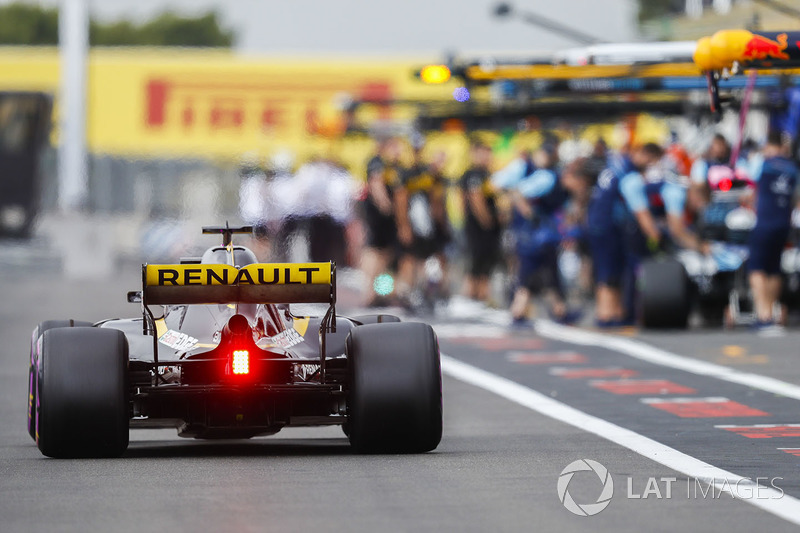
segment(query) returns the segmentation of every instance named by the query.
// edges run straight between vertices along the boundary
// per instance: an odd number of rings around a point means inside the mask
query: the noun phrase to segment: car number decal
[[[198,342],[199,340],[184,333],[169,329],[159,338],[159,342],[177,351],[187,351],[193,348]]]

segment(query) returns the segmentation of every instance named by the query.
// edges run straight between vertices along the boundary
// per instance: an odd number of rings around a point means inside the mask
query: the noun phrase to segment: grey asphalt
[[[788,330],[785,335],[774,337],[763,337],[754,334],[746,329],[731,330],[670,332],[637,332],[635,337],[652,345],[677,353],[689,355],[713,363],[726,365],[740,370],[769,376],[796,384],[800,384],[800,334],[796,329]]]
[[[0,268],[0,531],[311,531],[630,531],[795,530],[786,522],[731,497],[693,498],[677,491],[671,499],[626,499],[626,476],[636,492],[641,492],[650,477],[685,477],[610,442],[454,380],[444,378],[445,434],[440,447],[432,454],[404,456],[353,456],[338,428],[287,430],[276,436],[248,441],[208,442],[179,439],[172,430],[134,431],[128,454],[115,460],[52,460],[41,456],[25,430],[27,360],[30,329],[45,318],[94,319],[136,315],[136,306],[125,303],[125,292],[139,285],[139,272],[126,266],[111,280],[69,282],[50,272]],[[585,457],[604,463],[615,479],[614,497],[608,509],[590,519],[572,515],[559,503],[555,487],[560,471],[569,463]],[[477,363],[493,354],[478,343],[448,344],[448,355]],[[569,488],[577,500],[600,489],[598,480],[580,473]],[[599,393],[569,384],[573,401],[591,404]],[[529,369],[530,386],[547,387],[546,379]],[[743,439],[732,444],[745,450],[751,443]],[[697,342],[719,343],[700,335]],[[589,357],[620,357],[596,352]],[[706,444],[711,449],[715,444],[713,435]]]
[[[538,338],[531,332],[515,332],[514,336],[506,336],[476,344],[472,338],[453,336],[440,340],[442,349],[449,353],[458,353],[460,360],[520,383],[589,414],[636,432],[722,469],[750,479],[781,479],[777,484],[787,493],[800,498],[800,478],[797,474],[798,457],[786,452],[781,448],[800,448],[800,437],[790,436],[751,439],[715,426],[722,425],[749,426],[759,424],[800,425],[800,401],[750,387],[650,363],[605,349],[574,345]],[[636,374],[620,381],[618,377],[592,378],[568,378],[549,371],[554,367],[568,371],[613,368]],[[642,398],[659,400],[700,399],[699,410],[679,415],[642,402]],[[618,385],[641,386],[640,381],[659,381],[654,390],[622,391]],[[537,357],[549,357],[561,353],[582,360],[549,363],[537,361]],[[722,405],[728,409],[724,416],[708,410]],[[704,398],[723,398],[731,402],[704,402]]]

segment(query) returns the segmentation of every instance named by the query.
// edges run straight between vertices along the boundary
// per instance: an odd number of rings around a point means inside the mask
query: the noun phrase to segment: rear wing
[[[135,293],[128,293],[129,301],[141,301],[143,314],[143,334],[150,334],[153,338],[154,368],[158,368],[159,362],[155,317],[148,305],[177,305],[245,303],[256,304],[321,303],[329,304],[320,326],[320,366],[323,377],[325,370],[325,358],[326,334],[336,331],[336,262],[323,263],[256,263],[239,268],[223,264],[186,264],[142,265],[143,288],[140,297]]]
[[[142,301],[143,305],[173,305],[241,303],[262,304],[305,303],[326,303],[331,305],[335,303],[336,287],[335,262],[322,263],[257,263],[238,268],[222,264],[187,264],[143,265],[142,276],[143,282]]]

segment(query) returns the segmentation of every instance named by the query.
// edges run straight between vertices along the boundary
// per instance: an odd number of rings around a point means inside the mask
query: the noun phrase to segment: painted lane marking
[[[721,348],[722,358],[718,358],[717,360],[727,364],[765,364],[769,362],[769,358],[766,354],[749,355],[746,348],[738,345],[726,345]]]
[[[722,347],[721,351],[725,356],[730,357],[741,357],[746,354],[746,350],[742,346],[736,345],[727,345]]]
[[[770,416],[767,412],[752,408],[724,397],[718,397],[696,398],[689,397],[685,398],[641,398],[641,402],[655,408],[665,411],[683,418],[702,418],[735,417]]]
[[[694,394],[697,390],[667,380],[647,379],[622,379],[620,380],[594,380],[589,382],[590,386],[615,394],[623,395],[664,394]]]
[[[471,341],[503,338],[507,338],[508,333],[508,329],[489,324],[472,323],[470,324],[437,324],[433,327],[440,338],[451,340],[454,342],[467,342]]]
[[[642,398],[640,401],[647,404],[656,403],[667,403],[684,404],[701,402],[710,403],[724,403],[730,401],[728,398],[722,397],[677,397],[675,398]]]
[[[448,341],[461,344],[468,344],[479,347],[484,350],[493,351],[522,350],[537,350],[542,348],[544,343],[541,339],[533,338],[505,337],[477,339],[473,337],[465,336],[460,337],[447,338]]]
[[[724,357],[717,358],[717,361],[729,365],[766,365],[769,361],[769,357],[764,354],[760,354],[756,355],[747,355],[743,357],[732,358]]]
[[[800,424],[760,424],[756,425],[743,426],[735,425],[716,425],[715,428],[722,429],[732,432],[751,439],[761,439],[791,437],[800,437]]]
[[[800,448],[777,448],[777,449],[798,457],[800,457]]]
[[[688,476],[713,483],[716,489],[728,491],[734,497],[742,498],[729,488],[740,482],[746,482],[748,478],[737,475],[705,462],[637,433],[597,417],[590,415],[515,382],[470,365],[443,354],[441,358],[441,366],[444,374],[497,395],[548,417],[593,434],[633,451],[664,466]],[[768,486],[760,486],[760,494],[766,495],[766,499],[756,498],[743,499],[748,503],[796,525],[800,525],[800,500]]]
[[[582,354],[571,351],[545,352],[530,352],[512,351],[507,353],[507,359],[512,362],[523,364],[551,364],[555,363],[566,364],[579,364],[587,361],[586,357]]]
[[[602,368],[579,368],[553,367],[548,371],[552,375],[568,379],[606,378],[630,378],[639,375],[638,371],[616,367]]]
[[[800,400],[800,387],[774,378],[746,372],[680,355],[657,348],[640,341],[597,333],[561,325],[546,320],[535,322],[535,331],[544,337],[572,344],[598,346],[630,356],[650,363],[686,371],[697,375],[706,376],[738,384],[787,397]]]

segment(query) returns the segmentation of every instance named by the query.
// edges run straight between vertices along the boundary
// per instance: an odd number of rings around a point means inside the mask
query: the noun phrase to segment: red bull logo
[[[717,31],[713,36],[699,39],[694,56],[695,63],[702,71],[719,70],[732,67],[735,62],[747,64],[757,62],[762,62],[766,63],[771,60],[784,61],[792,59],[792,55],[798,55],[794,42],[790,48],[789,32],[761,34],[756,34],[743,29]],[[793,33],[793,40],[798,36]]]
[[[757,34],[752,34],[752,37],[745,45],[741,55],[742,59],[759,60],[764,60],[770,58],[788,60],[789,56],[785,51],[788,46],[787,33],[782,33],[777,36],[777,40],[773,40]]]

